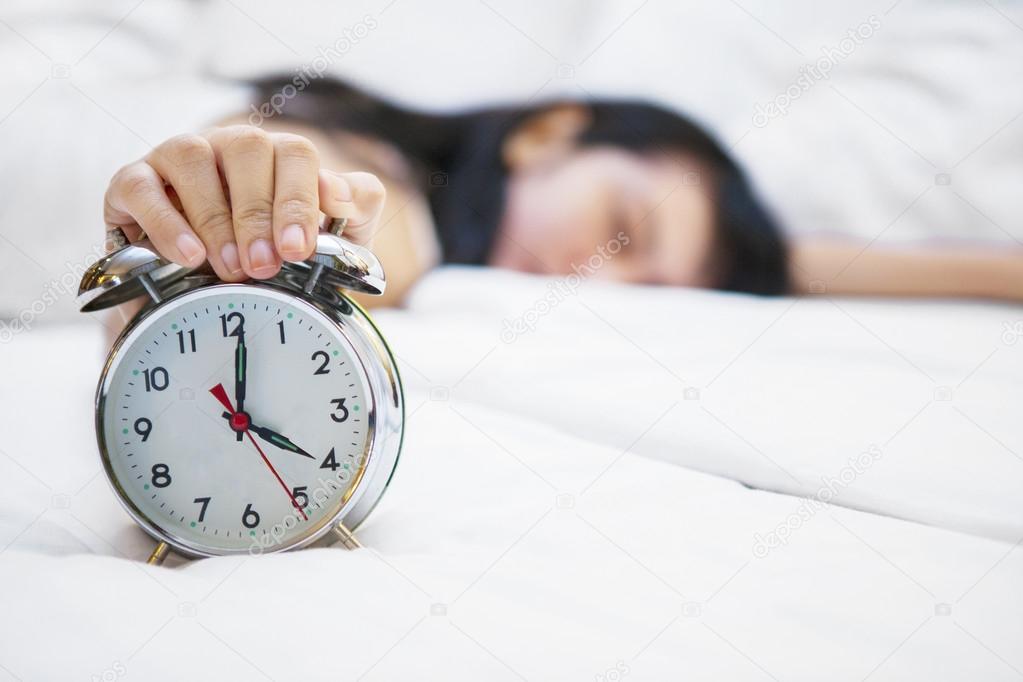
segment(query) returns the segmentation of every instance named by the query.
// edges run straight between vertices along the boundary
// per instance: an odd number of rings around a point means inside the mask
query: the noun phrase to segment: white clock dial
[[[343,332],[320,311],[295,297],[263,287],[223,284],[169,301],[134,327],[114,355],[104,385],[100,417],[109,473],[134,511],[155,528],[200,553],[271,551],[294,545],[322,531],[353,497],[372,445],[373,400],[363,366]]]

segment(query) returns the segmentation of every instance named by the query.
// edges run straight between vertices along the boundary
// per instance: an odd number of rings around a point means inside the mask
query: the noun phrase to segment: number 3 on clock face
[[[330,524],[358,501],[359,482],[372,464],[377,398],[364,361],[342,323],[306,301],[272,288],[255,285],[218,285],[199,289],[165,302],[135,323],[115,345],[100,385],[97,415],[104,466],[129,512],[153,535],[169,538],[175,546],[198,555],[269,551],[305,545],[329,530]]]

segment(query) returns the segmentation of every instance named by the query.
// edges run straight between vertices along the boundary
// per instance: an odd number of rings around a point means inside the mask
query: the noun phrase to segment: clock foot
[[[146,561],[147,565],[162,565],[168,554],[170,548],[168,544],[164,542],[160,542],[154,549],[151,555]]]
[[[339,523],[332,529],[335,535],[341,543],[346,549],[353,550],[362,548],[363,546],[350,530],[346,528],[343,524]]]

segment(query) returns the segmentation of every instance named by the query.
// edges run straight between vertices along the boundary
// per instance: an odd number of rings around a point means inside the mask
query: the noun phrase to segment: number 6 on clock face
[[[279,550],[308,545],[322,536],[339,520],[356,525],[381,496],[396,463],[401,440],[401,394],[394,363],[369,319],[357,307],[325,307],[270,285],[252,283],[208,285],[173,297],[133,321],[112,349],[97,394],[97,430],[105,469],[126,508],[147,531],[185,553],[199,556]]]

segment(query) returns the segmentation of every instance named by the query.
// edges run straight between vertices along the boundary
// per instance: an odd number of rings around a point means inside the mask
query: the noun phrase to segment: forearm
[[[890,246],[872,246],[832,240],[807,240],[793,245],[791,252],[791,280],[795,293],[827,293],[831,294],[920,297],[971,297],[1023,301],[1023,247],[1016,246],[989,247],[944,245]]]

